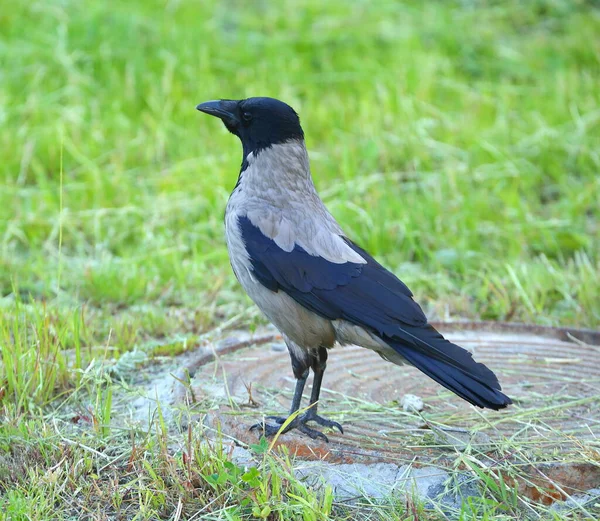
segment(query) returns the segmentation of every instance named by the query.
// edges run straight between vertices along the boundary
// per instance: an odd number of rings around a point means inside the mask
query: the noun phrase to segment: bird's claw
[[[280,425],[275,425],[264,422],[260,422],[255,424],[250,427],[249,431],[257,430],[263,433],[266,437],[270,437],[276,435],[280,428]]]
[[[309,410],[309,411],[293,419],[285,428],[281,433],[285,433],[291,430],[296,429],[313,439],[321,439],[329,443],[328,437],[320,431],[311,428],[306,425],[307,422],[312,421],[320,425],[325,427],[338,429],[341,434],[343,434],[343,427],[337,422],[324,418]],[[288,418],[277,416],[267,416],[266,418],[274,421],[276,425],[270,424],[266,422],[257,423],[250,427],[250,430],[260,430],[268,437],[277,434],[280,430],[282,425],[286,422]]]
[[[309,421],[313,421],[318,424],[325,427],[338,429],[341,434],[345,434],[344,433],[342,426],[337,422],[322,417],[316,414],[310,414],[310,411],[302,415],[307,417],[305,422]]]

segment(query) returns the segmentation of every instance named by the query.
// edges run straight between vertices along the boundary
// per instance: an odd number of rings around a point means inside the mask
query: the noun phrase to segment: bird
[[[431,325],[408,287],[366,251],[348,237],[320,198],[313,182],[304,135],[298,114],[291,106],[275,98],[252,97],[238,100],[222,99],[199,103],[197,110],[220,119],[228,131],[240,138],[242,149],[242,162],[238,178],[225,208],[225,239],[233,272],[246,293],[281,333],[289,353],[296,384],[288,416],[269,416],[252,427],[267,436],[296,429],[311,438],[328,441],[327,436],[308,422],[343,432],[342,425],[318,414],[318,403],[329,350],[336,345],[357,345],[374,351],[385,360],[398,365],[410,364],[443,386],[473,405],[494,410],[503,409],[513,402],[502,391],[497,376],[485,365],[474,360],[470,352],[446,339]],[[299,413],[305,385],[312,368],[313,383],[308,407]]]

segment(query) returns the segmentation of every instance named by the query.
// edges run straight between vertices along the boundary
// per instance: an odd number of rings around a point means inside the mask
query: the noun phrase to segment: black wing
[[[330,320],[343,319],[375,333],[409,362],[439,383],[475,405],[497,409],[512,403],[502,392],[495,374],[484,365],[475,362],[469,352],[448,341],[429,324],[421,308],[412,298],[412,293],[407,286],[366,252],[346,238],[346,243],[366,260],[366,264],[351,263],[336,264],[308,253],[297,244],[291,252],[284,251],[271,239],[267,237],[246,217],[241,217],[238,222],[251,263],[253,274],[258,281],[273,292],[283,291],[300,304],[321,316]]]
[[[343,318],[383,334],[393,334],[398,326],[398,322],[409,325],[425,325],[427,320],[419,305],[412,298],[412,293],[404,283],[374,260],[370,255],[347,239],[348,245],[367,260],[366,264],[351,263],[337,264],[309,254],[297,244],[291,252],[284,251],[272,240],[267,237],[246,217],[241,217],[239,221],[243,239],[251,261],[254,275],[263,285],[273,291],[283,290],[298,302],[320,315],[331,320]]]

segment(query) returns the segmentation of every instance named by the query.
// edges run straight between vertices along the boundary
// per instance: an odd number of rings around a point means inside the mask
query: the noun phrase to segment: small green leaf
[[[250,444],[249,447],[251,450],[257,454],[264,454],[267,452],[269,445],[267,440],[264,436],[260,438],[260,440],[258,444]]]

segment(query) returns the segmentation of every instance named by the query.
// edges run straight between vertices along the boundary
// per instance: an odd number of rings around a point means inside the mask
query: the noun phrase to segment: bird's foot
[[[328,437],[323,433],[317,430],[307,426],[307,422],[312,421],[322,426],[337,429],[343,434],[343,427],[337,422],[322,417],[310,410],[293,419],[285,428],[281,433],[285,433],[291,430],[296,429],[313,439],[321,439],[328,443]],[[265,436],[273,436],[280,430],[282,425],[287,421],[288,417],[269,416],[266,418],[274,421],[275,425],[265,422],[258,423],[252,426],[249,430],[259,430],[264,432]]]

